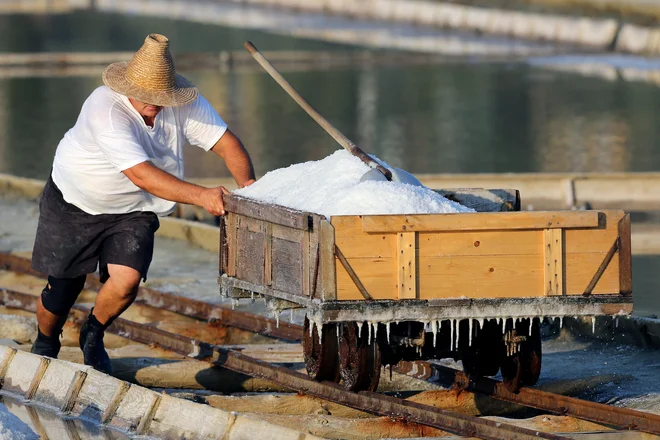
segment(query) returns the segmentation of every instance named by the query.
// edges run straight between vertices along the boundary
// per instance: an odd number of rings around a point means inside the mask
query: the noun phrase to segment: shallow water
[[[379,67],[359,66],[321,70],[284,72],[291,83],[336,126],[361,147],[394,165],[415,173],[571,171],[650,171],[660,169],[660,149],[654,147],[660,128],[655,120],[660,104],[659,88],[642,82],[611,81],[546,70],[521,60],[495,63],[473,58],[427,66],[392,65]],[[171,36],[174,52],[217,52],[221,50],[242,51],[242,42],[249,38],[263,50],[350,50],[342,46],[250,31],[162,19],[86,12],[53,16],[0,16],[0,51],[43,51],[136,50],[147,28]],[[194,81],[246,144],[259,174],[294,163],[323,158],[340,147],[311,120],[256,64],[253,71],[210,69],[181,71]],[[53,153],[64,132],[73,125],[83,100],[101,83],[100,70],[95,76],[0,78],[0,172],[45,179],[50,169]],[[200,177],[228,175],[220,160],[212,160],[193,147],[186,156],[186,175]]]

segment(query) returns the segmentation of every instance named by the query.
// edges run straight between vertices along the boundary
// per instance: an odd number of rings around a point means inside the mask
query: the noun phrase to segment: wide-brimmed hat
[[[119,62],[109,65],[103,73],[102,77],[105,84],[113,90],[121,94],[145,103],[161,106],[179,106],[187,104],[195,100],[198,95],[198,91],[192,83],[182,76],[175,73],[175,68],[169,49],[169,39],[159,34],[151,34],[146,37],[143,45],[135,54],[130,62]]]

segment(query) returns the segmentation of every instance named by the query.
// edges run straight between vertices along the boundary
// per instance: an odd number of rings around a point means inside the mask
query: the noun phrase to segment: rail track
[[[109,329],[110,332],[135,341],[156,346],[205,363],[211,366],[218,366],[253,377],[261,378],[301,394],[312,396],[369,413],[388,417],[401,422],[423,425],[456,435],[490,439],[529,439],[533,438],[560,439],[570,437],[524,428],[516,425],[446,410],[409,400],[372,392],[353,393],[334,383],[314,381],[297,371],[248,356],[233,348],[219,345],[184,334],[168,331],[129,319],[118,318]],[[395,371],[422,379],[435,378],[450,382],[464,394],[481,394],[539,410],[545,413],[563,415],[601,424],[620,431],[647,433],[642,438],[653,438],[660,435],[660,415],[595,403],[525,387],[517,394],[510,393],[497,381],[485,378],[471,378],[459,371],[426,362],[397,364]],[[291,342],[299,341],[303,327],[283,322],[278,324],[275,320],[141,287],[136,305],[173,312],[203,321],[202,326],[224,325]],[[0,305],[35,312],[38,297],[32,293],[0,287]],[[29,268],[30,260],[9,254],[0,254],[0,269],[17,273],[42,277]],[[72,320],[81,324],[89,312],[86,307],[77,304],[72,311]],[[94,290],[101,286],[97,278],[88,277],[86,288]]]

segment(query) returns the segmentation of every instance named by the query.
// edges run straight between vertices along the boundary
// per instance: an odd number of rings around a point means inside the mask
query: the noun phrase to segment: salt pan
[[[474,210],[447,199],[429,189],[396,182],[360,181],[360,178],[371,168],[345,150],[339,150],[324,159],[297,164],[269,172],[251,186],[236,190],[235,194],[245,197],[294,209],[322,214],[329,218],[335,215],[393,214],[474,212]]]

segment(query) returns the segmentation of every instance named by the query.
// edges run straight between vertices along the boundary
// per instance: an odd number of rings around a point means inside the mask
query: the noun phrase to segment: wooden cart
[[[520,212],[520,200],[515,190],[472,190],[441,190],[441,194],[483,212],[454,214],[336,216],[331,218],[230,195],[225,198],[227,214],[221,222],[220,277],[221,292],[231,299],[262,295],[276,310],[305,307],[307,315],[303,342],[308,373],[318,380],[341,381],[350,390],[376,389],[381,366],[405,360],[451,357],[462,360],[468,374],[495,375],[499,370],[508,388],[515,391],[522,385],[533,385],[539,378],[541,363],[540,322],[545,318],[628,314],[632,313],[630,217],[621,210],[589,211]]]

